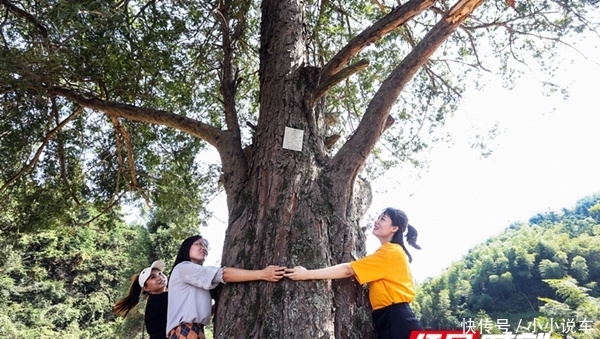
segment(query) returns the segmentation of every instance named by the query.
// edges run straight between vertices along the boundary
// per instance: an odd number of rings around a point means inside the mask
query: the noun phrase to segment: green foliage
[[[26,337],[54,338],[58,337],[79,338],[101,336],[106,337],[111,331],[111,308],[119,291],[115,288],[121,284],[121,273],[131,271],[131,258],[127,255],[130,244],[135,243],[139,230],[120,224],[108,230],[93,224],[89,227],[76,229],[61,227],[55,230],[40,231],[36,234],[21,234],[14,245],[9,247],[9,253],[0,273],[1,279],[6,283],[2,285],[4,315],[0,324],[0,333],[9,338]],[[35,335],[39,329],[41,334]]]
[[[589,325],[586,329],[573,334],[574,338],[598,338],[598,331],[591,328],[600,326],[600,289],[597,283],[600,279],[600,266],[597,259],[600,255],[600,225],[590,218],[590,210],[600,202],[600,196],[582,198],[572,210],[564,209],[562,215],[552,212],[531,218],[529,224],[519,223],[511,225],[504,233],[494,237],[473,249],[460,261],[455,263],[438,278],[428,280],[419,286],[416,301],[423,325],[428,328],[460,328],[460,324],[469,319],[481,318],[481,311],[492,319],[507,319],[512,331],[516,333],[519,322],[532,324],[534,320],[545,324],[551,321],[562,323],[552,330],[559,333],[563,324],[573,319],[579,329]]]
[[[0,338],[131,338],[141,335],[143,304],[126,319],[115,319],[111,312],[112,307],[117,300],[127,294],[130,283],[129,278],[154,259],[163,259],[168,265],[172,263],[181,239],[172,237],[173,230],[165,224],[150,230],[140,225],[126,225],[121,222],[113,222],[107,216],[87,225],[80,224],[75,227],[55,225],[50,229],[36,232],[13,235],[0,232],[0,257],[3,264],[0,268],[0,306],[3,310],[0,315]]]
[[[0,188],[0,200],[17,199],[36,208],[36,215],[48,215],[59,218],[56,211],[72,211],[78,209],[78,201],[92,200],[99,212],[130,201],[147,201],[150,206],[172,212],[174,200],[178,202],[177,215],[168,221],[177,227],[201,223],[205,215],[204,204],[214,193],[220,170],[194,158],[207,146],[200,140],[165,127],[108,118],[93,109],[78,111],[79,107],[71,101],[47,93],[52,86],[69,89],[88,97],[171,112],[223,129],[225,124],[222,85],[226,67],[232,66],[236,84],[235,110],[240,124],[257,121],[260,87],[257,71],[259,67],[261,2],[228,1],[224,3],[201,1],[158,2],[152,1],[31,1],[9,2],[19,10],[10,10],[4,5],[6,17],[1,29],[0,68],[0,138],[0,187],[9,184],[10,190]],[[400,163],[421,164],[420,152],[435,141],[446,138],[440,131],[459,103],[461,94],[469,83],[479,87],[482,72],[493,71],[503,74],[507,86],[511,86],[517,76],[537,63],[551,90],[559,86],[552,81],[553,72],[563,61],[554,59],[555,48],[582,38],[581,32],[596,29],[597,1],[579,1],[564,4],[560,1],[519,1],[513,10],[503,2],[487,1],[448,40],[406,86],[391,113],[396,122],[369,158],[368,173],[375,176]],[[350,61],[369,60],[369,67],[330,90],[327,99],[319,104],[322,115],[328,117],[327,134],[342,134],[342,141],[352,135],[374,93],[439,19],[438,8],[423,13],[396,30],[387,33]],[[307,65],[321,67],[341,50],[348,42],[399,5],[395,0],[378,2],[348,1],[339,4],[310,1],[306,3],[306,34],[310,37],[306,47]],[[10,218],[22,218],[22,224],[47,227],[43,220],[30,220],[18,210],[12,210]],[[231,40],[232,54],[231,65],[224,63],[224,39]],[[243,128],[241,144],[252,143],[252,131]],[[224,38],[220,27],[223,18],[231,34]],[[485,148],[485,141],[479,140],[473,145]],[[70,116],[69,124],[59,127]]]
[[[575,279],[570,277],[566,277],[561,279],[551,279],[543,280],[547,283],[555,290],[561,301],[545,298],[540,298],[545,304],[540,307],[540,312],[547,318],[571,319],[576,320],[580,323],[586,320],[587,332],[578,331],[570,334],[572,338],[598,338],[600,334],[600,325],[598,319],[600,319],[600,298],[596,297],[592,297],[589,293],[591,289],[577,285],[580,283]]]
[[[61,98],[44,98],[48,86],[73,86],[84,93],[93,93],[107,100],[143,105],[199,118],[199,108],[212,107],[212,115],[217,117],[219,98],[204,92],[209,87],[216,87],[216,78],[209,66],[220,58],[210,24],[205,27],[208,15],[214,21],[212,5],[186,2],[177,4],[85,1],[70,2],[58,1],[26,1],[13,4],[30,15],[30,19],[40,24],[29,26],[33,22],[12,17],[2,25],[0,53],[0,81],[3,85],[0,97],[0,137],[0,199],[4,201],[18,200],[20,204],[9,204],[0,216],[0,226],[7,231],[45,229],[57,223],[69,224],[85,202],[93,204],[98,212],[117,218],[113,209],[119,205],[144,201],[154,208],[172,211],[172,215],[160,217],[185,233],[190,226],[198,227],[205,218],[204,201],[216,193],[217,168],[198,163],[196,157],[206,146],[203,141],[169,128],[109,119],[92,111],[79,111],[77,106]],[[59,123],[72,119],[65,127],[58,128]],[[197,56],[210,51],[217,51],[214,55]],[[214,118],[215,125],[220,125],[222,118]]]

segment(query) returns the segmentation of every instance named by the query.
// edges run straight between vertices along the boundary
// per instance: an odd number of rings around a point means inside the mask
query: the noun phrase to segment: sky
[[[600,53],[593,47],[586,54],[589,59],[578,57],[574,64],[565,63],[555,80],[569,85],[569,97],[565,100],[561,95],[543,96],[540,83],[530,77],[519,80],[514,90],[501,89],[498,79],[490,78],[490,82],[483,91],[468,90],[458,111],[448,121],[444,130],[452,135],[452,142],[434,144],[424,156],[429,166],[421,169],[403,167],[389,171],[386,176],[373,182],[373,202],[362,225],[372,225],[375,216],[386,207],[396,207],[406,212],[410,222],[419,232],[420,251],[409,247],[413,260],[411,267],[414,279],[418,282],[438,276],[455,261],[459,261],[471,248],[502,232],[513,222],[525,222],[535,214],[575,207],[577,201],[585,196],[600,192],[600,89]],[[208,206],[216,214],[207,227],[201,229],[201,233],[210,240],[212,249],[206,264],[219,264],[226,225],[225,197],[221,195]],[[480,151],[470,148],[474,135],[488,130],[497,124],[499,135],[488,142],[492,153],[487,157],[482,157]],[[369,229],[367,233],[367,253],[373,253],[380,245]]]

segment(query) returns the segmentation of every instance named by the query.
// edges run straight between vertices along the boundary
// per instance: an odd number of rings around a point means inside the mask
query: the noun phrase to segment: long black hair
[[[180,246],[179,250],[172,268],[170,274],[171,275],[175,266],[182,262],[187,261],[191,261],[189,255],[190,249],[193,243],[199,239],[203,239],[201,235],[194,235],[184,240]]]
[[[130,310],[134,308],[139,302],[141,295],[145,295],[146,293],[142,288],[138,282],[139,274],[134,274],[131,279],[131,284],[129,290],[128,295],[117,301],[112,310],[113,314],[115,314],[119,316],[126,317]]]
[[[395,232],[391,240],[392,243],[399,244],[403,249],[407,255],[410,263],[412,261],[412,257],[406,247],[404,243],[403,235],[405,231],[407,231],[406,238],[408,244],[417,249],[421,249],[421,247],[416,243],[418,234],[417,230],[413,226],[408,223],[408,218],[405,212],[401,211],[401,210],[389,207],[385,209],[382,213],[390,218],[393,226],[399,227],[399,231]]]

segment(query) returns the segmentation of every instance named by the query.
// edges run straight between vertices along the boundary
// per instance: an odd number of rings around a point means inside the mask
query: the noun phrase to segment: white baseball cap
[[[150,267],[143,269],[139,275],[138,281],[141,288],[142,287],[143,288],[145,283],[150,276],[152,272],[152,269],[157,269],[161,271],[162,272],[165,268],[165,263],[159,260],[157,260],[152,263]]]

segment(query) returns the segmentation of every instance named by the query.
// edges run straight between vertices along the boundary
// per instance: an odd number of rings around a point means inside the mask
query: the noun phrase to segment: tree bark
[[[324,170],[329,161],[326,155],[322,135],[315,117],[315,104],[312,94],[318,84],[319,69],[307,67],[306,46],[307,33],[304,29],[304,8],[301,2],[273,0],[263,1],[260,58],[261,110],[254,138],[247,180],[242,195],[231,200],[229,225],[224,246],[223,265],[257,269],[272,264],[288,266],[303,265],[309,268],[318,268],[356,259],[365,254],[365,238],[357,222],[365,211],[350,206],[352,192],[344,192],[343,196],[332,196],[332,184],[350,188],[354,178],[331,177]],[[364,289],[351,279],[336,282],[326,281],[295,282],[285,279],[277,284],[262,282],[226,285],[221,294],[217,311],[216,338],[374,338],[369,305]],[[285,127],[304,130],[302,151],[287,150],[282,147]],[[347,205],[339,208],[340,203]]]

